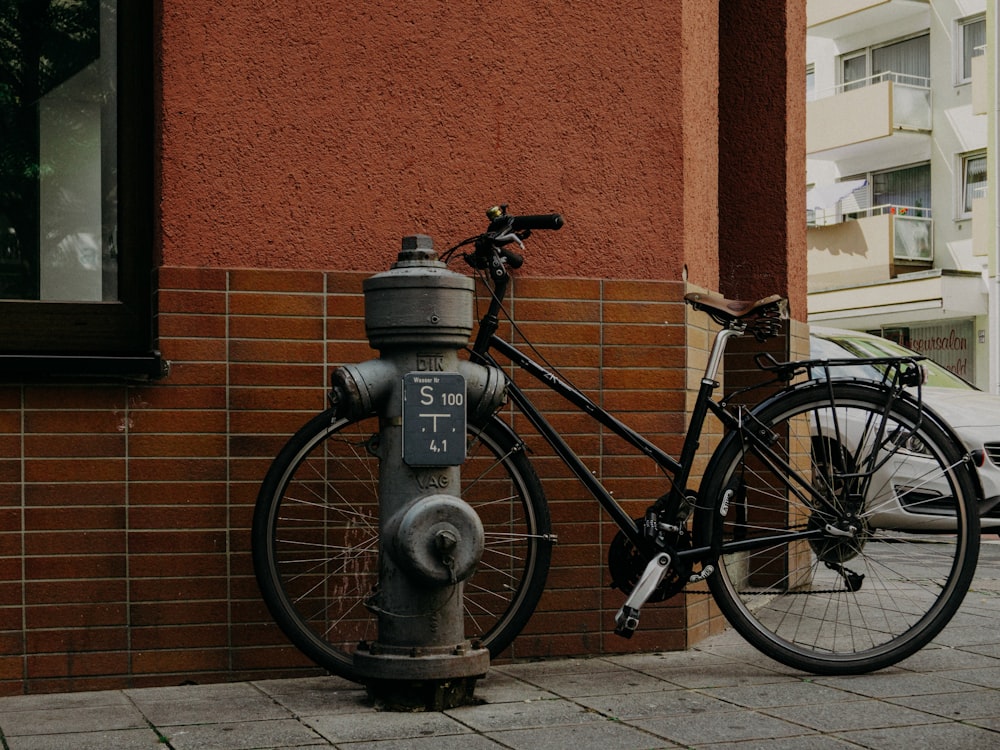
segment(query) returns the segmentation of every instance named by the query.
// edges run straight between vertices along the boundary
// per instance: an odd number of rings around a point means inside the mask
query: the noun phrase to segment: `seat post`
[[[732,337],[738,337],[743,335],[745,328],[744,326],[723,328],[718,331],[715,337],[702,383],[705,384],[713,384],[717,381],[717,377],[728,340]]]

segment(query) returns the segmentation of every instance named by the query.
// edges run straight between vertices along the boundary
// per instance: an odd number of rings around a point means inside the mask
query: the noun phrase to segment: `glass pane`
[[[931,219],[903,214],[897,214],[893,223],[893,232],[894,236],[893,255],[895,259],[927,261],[933,261],[933,240],[931,232]]]
[[[932,130],[931,89],[922,85],[897,85],[892,88],[892,119],[894,127],[907,127],[914,130]],[[918,81],[924,81],[925,79],[908,78],[903,80]]]
[[[882,75],[884,79],[891,79],[899,83],[922,86],[926,86],[930,77],[929,35],[924,35],[872,50],[872,76]]]
[[[116,96],[115,75],[116,3],[112,0],[53,0],[49,2],[0,1],[0,287],[0,298],[77,301],[117,300],[116,213]]]
[[[964,179],[965,183],[964,194],[964,212],[972,212],[972,200],[984,196],[987,185],[987,158],[985,154],[967,157],[964,161]]]
[[[843,74],[844,92],[855,88],[864,87],[867,76],[867,69],[866,56],[863,54],[852,57],[843,59]]]
[[[986,44],[986,29],[985,18],[962,25],[963,63],[963,80],[969,80],[971,76],[971,62],[972,58],[982,53],[981,47]]]
[[[872,198],[874,206],[890,206],[904,208],[912,215],[921,216],[929,216],[930,198],[930,164],[925,164],[912,167],[872,174]]]

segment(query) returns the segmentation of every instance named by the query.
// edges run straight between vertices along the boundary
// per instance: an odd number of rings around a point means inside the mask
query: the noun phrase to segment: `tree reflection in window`
[[[116,3],[112,0],[0,0],[0,299],[99,301],[117,300],[116,213],[116,132],[115,39]]]

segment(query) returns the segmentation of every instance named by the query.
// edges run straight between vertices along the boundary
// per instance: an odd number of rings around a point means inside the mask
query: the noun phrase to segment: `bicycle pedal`
[[[615,617],[616,626],[614,632],[615,634],[627,639],[631,638],[638,626],[640,610],[625,605],[619,610]]]

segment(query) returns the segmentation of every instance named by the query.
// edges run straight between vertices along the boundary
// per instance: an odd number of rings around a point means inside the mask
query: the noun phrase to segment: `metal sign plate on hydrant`
[[[462,464],[466,455],[466,381],[462,374],[443,372],[410,372],[403,377],[403,406],[402,411],[403,461],[410,466],[456,466]]]

